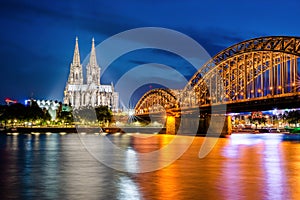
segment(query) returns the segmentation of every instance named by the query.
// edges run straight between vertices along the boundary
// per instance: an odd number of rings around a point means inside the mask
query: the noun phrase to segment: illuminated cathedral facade
[[[100,82],[100,74],[101,70],[97,62],[95,46],[93,37],[92,44],[89,61],[86,67],[86,79],[84,79],[83,74],[83,69],[82,65],[80,61],[80,55],[79,51],[78,38],[76,37],[75,47],[74,51],[73,60],[70,66],[70,71],[67,83],[64,92],[64,104],[69,104],[76,109],[84,107],[108,106],[112,111],[118,111],[118,93],[114,91],[114,87],[113,84],[109,85],[102,85]]]

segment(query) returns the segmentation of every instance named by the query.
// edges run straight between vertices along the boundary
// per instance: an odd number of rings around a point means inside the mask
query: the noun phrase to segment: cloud
[[[138,27],[141,23],[139,20],[115,13],[109,12],[110,8],[105,9],[108,6],[99,2],[95,4],[91,1],[86,1],[83,3],[80,1],[42,1],[38,3],[30,1],[22,1],[12,0],[1,3],[0,12],[0,16],[9,20],[9,21],[13,20],[22,23],[26,23],[31,26],[37,22],[44,23],[48,21],[54,22],[63,26],[68,26],[72,28],[76,27],[80,29],[83,29],[89,32],[101,34],[108,36],[131,28]]]
[[[240,33],[234,33],[227,29],[208,27],[204,29],[197,28],[199,29],[191,28],[185,28],[180,30],[185,33],[194,39],[201,45],[213,56],[224,49],[228,47],[237,43],[241,42],[246,39],[246,36],[243,37],[238,34]]]

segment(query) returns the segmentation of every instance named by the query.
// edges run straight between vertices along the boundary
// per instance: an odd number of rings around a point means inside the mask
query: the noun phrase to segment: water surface
[[[123,149],[138,152],[149,152],[160,149],[172,140],[172,136],[158,135],[147,138],[136,137],[132,135],[117,135],[105,136],[90,134],[85,135],[71,134],[62,135],[58,134],[44,135],[46,134],[34,135],[20,134],[16,136],[0,135],[0,199],[112,199],[222,199],[300,199],[300,143],[283,141],[280,134],[269,135],[265,134],[257,135],[239,134],[233,135],[229,138],[220,138],[210,154],[201,160],[198,156],[200,147],[203,143],[204,137],[196,137],[188,150],[174,163],[163,169],[147,173],[131,173],[121,172],[110,168],[101,163],[90,154],[82,143],[82,138],[96,143],[96,152],[100,141],[99,151],[114,160],[118,160],[120,155],[106,149],[106,143],[101,141],[106,137]],[[181,136],[183,145],[186,141],[185,136]],[[136,161],[136,167],[145,164]]]

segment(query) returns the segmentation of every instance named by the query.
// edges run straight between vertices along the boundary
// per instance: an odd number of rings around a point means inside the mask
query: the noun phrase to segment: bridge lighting
[[[183,90],[154,89],[150,91],[143,96],[137,104],[137,108],[141,108],[148,112],[157,112],[164,109],[166,110],[174,108],[174,103],[178,101],[175,94],[178,94],[182,107],[199,105],[220,104],[227,102],[233,103],[235,102],[254,99],[263,100],[267,98],[277,98],[277,95],[284,96],[293,96],[300,91],[300,77],[298,73],[299,69],[299,57],[291,55],[294,53],[300,53],[296,47],[299,42],[299,38],[285,37],[266,37],[258,39],[248,40],[226,49],[219,53],[207,63],[196,73]],[[215,92],[210,92],[209,89],[215,89]],[[241,69],[241,64],[245,65]],[[149,104],[153,108],[148,108]],[[282,53],[274,53],[278,51]],[[220,74],[220,78],[216,77]],[[288,85],[284,84],[286,81]]]
[[[134,110],[129,110],[128,113],[129,116],[133,116],[134,114]]]

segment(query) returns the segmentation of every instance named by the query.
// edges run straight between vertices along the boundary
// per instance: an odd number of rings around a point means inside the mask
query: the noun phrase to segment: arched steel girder
[[[172,105],[170,104],[176,105],[177,103],[177,99],[173,91],[169,89],[153,89],[144,94],[138,102],[135,107],[135,111],[138,112],[141,110],[148,109],[149,106],[152,106],[156,104],[160,104],[162,107],[166,105]]]
[[[222,51],[216,55],[211,59],[202,67],[198,70],[190,80],[184,89],[185,90],[189,90],[193,88],[202,78],[214,68],[222,62],[223,62],[230,58],[247,53],[252,52],[275,52],[293,55],[300,57],[300,37],[280,36],[272,36],[268,37],[263,37],[247,40],[234,45]]]
[[[264,37],[248,40],[234,45],[220,52],[199,69],[190,80],[184,89],[179,95],[179,100],[173,99],[163,95],[165,91],[161,92],[165,89],[152,90],[147,93],[141,98],[136,107],[136,111],[142,108],[144,102],[151,101],[158,95],[166,100],[165,102],[169,103],[173,101],[180,101],[181,106],[199,105],[217,103],[231,102],[241,100],[246,100],[250,98],[264,98],[272,96],[277,96],[288,95],[288,93],[299,92],[298,59],[300,56],[300,37],[278,36],[272,37]]]
[[[204,75],[193,87],[188,90],[183,91],[183,93],[189,93],[189,95],[184,94],[180,102],[186,102],[188,106],[195,105],[230,102],[249,99],[250,98],[263,98],[277,95],[288,95],[299,91],[299,79],[298,72],[300,71],[298,65],[299,60],[297,56],[280,52],[260,51],[262,52],[255,51],[257,52],[248,52],[236,55],[221,62]]]

